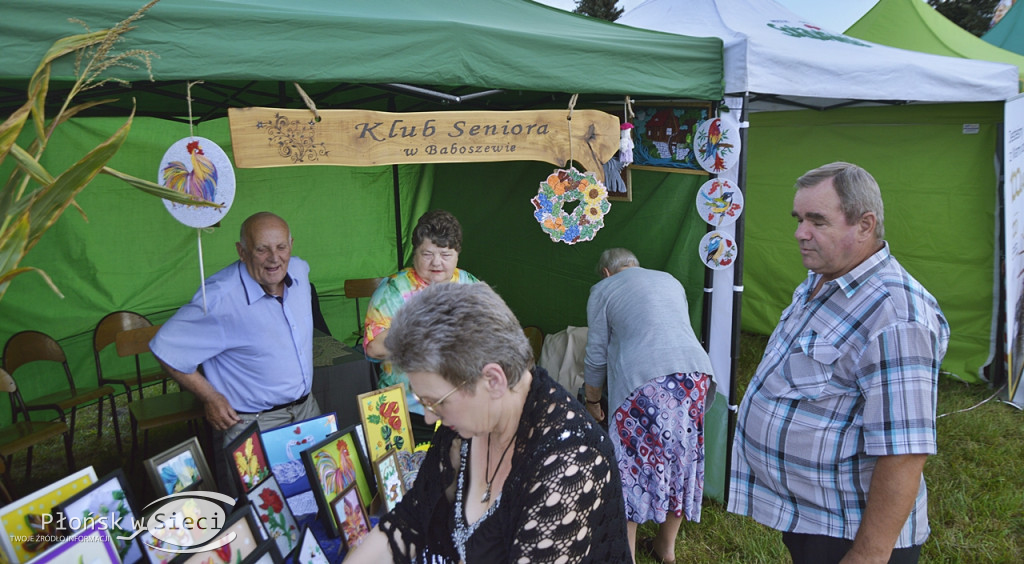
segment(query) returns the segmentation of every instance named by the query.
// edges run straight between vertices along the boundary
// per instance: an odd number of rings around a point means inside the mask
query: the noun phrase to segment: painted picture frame
[[[234,532],[234,539],[218,549],[196,553],[181,554],[172,560],[172,564],[207,564],[211,562],[242,562],[259,548],[261,544],[271,541],[263,541],[260,533],[261,527],[256,523],[252,513],[248,507],[239,507],[226,518],[224,528],[208,542],[212,543]]]
[[[391,449],[412,451],[415,446],[412,434],[405,390],[401,383],[392,386],[358,395],[357,400],[370,459],[375,461]]]
[[[271,468],[267,458],[258,423],[254,421],[224,448],[224,452],[229,473],[234,484],[240,494],[247,494],[264,480],[271,475]]]
[[[629,166],[642,170],[648,169],[666,172],[677,172],[706,175],[708,174],[700,165],[693,150],[693,141],[700,123],[713,117],[711,102],[674,102],[665,104],[634,104],[633,108],[635,116],[632,121],[634,138],[633,163]]]
[[[365,508],[369,507],[373,499],[373,490],[374,484],[372,475],[368,475],[369,466],[360,445],[357,426],[350,426],[345,429],[333,434],[302,453],[307,475],[312,483],[317,505],[323,515],[325,529],[334,537],[338,537],[340,533],[339,523],[330,510],[332,502],[349,486],[355,486],[361,506]]]
[[[330,511],[339,528],[344,543],[347,549],[351,550],[358,546],[366,537],[372,528],[367,513],[360,500],[356,486],[353,484],[347,488],[331,502]]]
[[[120,560],[124,562],[137,562],[142,556],[142,548],[134,539],[125,540],[118,537],[130,537],[135,530],[135,524],[139,519],[137,508],[129,483],[122,469],[118,468],[102,477],[84,490],[59,504],[55,512],[63,515],[65,526],[75,531],[84,529],[95,523],[103,523],[104,533],[111,538]]]
[[[385,512],[390,512],[404,496],[405,488],[401,470],[396,451],[392,449],[374,462],[374,470],[383,507]]]
[[[286,556],[290,554],[298,544],[299,532],[295,517],[274,476],[270,476],[250,491],[247,495],[248,499],[269,539],[274,541],[281,555]]]
[[[192,437],[179,444],[143,461],[143,465],[158,496],[197,490],[210,491],[217,491],[216,484],[197,437]]]
[[[62,502],[84,490],[98,480],[92,465],[50,484],[7,505],[0,509],[0,523],[4,534],[0,534],[0,546],[8,562],[21,563],[44,552],[51,544],[43,540],[30,540],[15,544],[12,538],[19,537],[26,538],[36,536],[46,537],[54,532],[50,528],[42,526],[43,516],[52,514],[54,508]]]
[[[293,555],[294,564],[330,564],[330,560],[327,556],[322,546],[308,525],[303,527],[300,543],[298,549]]]
[[[102,529],[100,522],[93,522],[91,526],[84,528],[62,542],[53,546],[32,560],[33,564],[62,564],[72,562],[94,564],[121,564],[121,559],[113,541],[113,535],[111,531]],[[124,562],[134,562],[132,559]]]
[[[337,431],[337,417],[333,411],[316,417],[261,432],[261,437],[267,460],[273,474],[276,478],[283,494],[288,498],[310,491],[311,485],[307,477],[301,456],[302,451],[320,442]]]

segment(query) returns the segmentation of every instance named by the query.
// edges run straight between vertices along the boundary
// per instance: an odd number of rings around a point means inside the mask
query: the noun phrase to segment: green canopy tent
[[[155,51],[152,83],[142,69],[116,69],[114,74],[133,81],[130,88],[112,84],[85,94],[91,98],[119,98],[63,126],[46,159],[53,168],[69,164],[123,122],[134,100],[138,113],[127,142],[110,166],[142,178],[155,178],[163,151],[178,139],[194,134],[211,139],[232,156],[226,108],[260,106],[306,108],[293,83],[301,85],[319,109],[354,108],[395,111],[567,109],[571,93],[581,93],[576,109],[622,103],[624,95],[643,100],[720,100],[722,93],[722,42],[633,29],[568,13],[524,0],[380,0],[372,3],[319,0],[284,6],[267,0],[165,0],[152,8],[119,47]],[[291,222],[297,255],[309,261],[327,322],[339,338],[349,334],[356,326],[354,303],[341,295],[344,279],[387,275],[409,257],[409,230],[423,210],[440,206],[453,212],[463,223],[465,239],[460,265],[496,287],[524,323],[551,332],[586,324],[585,305],[599,252],[612,245],[633,248],[645,265],[674,273],[690,291],[691,319],[700,320],[703,266],[695,249],[706,228],[692,205],[703,176],[641,172],[633,174],[633,202],[615,203],[595,241],[571,246],[553,243],[535,222],[530,198],[553,168],[549,163],[514,163],[238,169],[235,202],[219,227],[199,233],[176,222],[157,201],[108,178],[97,179],[77,199],[89,220],[67,212],[23,262],[47,271],[67,296],[62,301],[30,274],[14,280],[0,306],[0,340],[24,328],[42,330],[60,339],[72,360],[77,380],[92,382],[91,329],[106,312],[131,308],[160,323],[193,295],[200,281],[197,240],[201,240],[207,275],[236,259],[234,246],[241,221],[256,210],[272,210]],[[95,29],[112,25],[138,9],[138,1],[106,0],[84,4],[71,0],[13,1],[0,5],[0,104],[7,112],[23,102],[26,79],[54,39],[82,30],[67,17],[79,18]],[[708,419],[708,495],[724,494],[725,402],[718,402]],[[56,66],[50,103],[57,103],[73,69],[69,63]],[[188,81],[203,81],[191,87],[193,125],[189,126]]]

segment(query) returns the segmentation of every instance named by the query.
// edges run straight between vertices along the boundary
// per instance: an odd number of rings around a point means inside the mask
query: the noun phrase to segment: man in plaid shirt
[[[733,449],[729,510],[781,531],[794,563],[916,562],[928,533],[926,488],[922,473],[927,455],[937,452],[935,418],[938,371],[949,340],[949,327],[935,299],[893,258],[883,237],[883,206],[878,184],[868,172],[853,164],[836,162],[808,172],[798,180],[792,213],[803,263],[810,271],[781,317],[740,406]]]

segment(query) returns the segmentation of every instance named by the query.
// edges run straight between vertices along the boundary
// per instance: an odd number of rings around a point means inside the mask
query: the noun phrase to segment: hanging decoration
[[[730,169],[738,163],[740,152],[740,145],[739,136],[735,128],[725,123],[718,117],[700,122],[693,138],[693,149],[699,165],[708,172],[718,174]]]
[[[610,209],[606,188],[592,172],[581,173],[574,168],[556,170],[541,183],[538,193],[531,201],[535,208],[534,217],[553,241],[569,244],[592,240],[596,234],[604,225],[603,219]],[[564,210],[563,205],[579,202],[571,213]]]
[[[729,180],[722,178],[712,178],[704,183],[700,188],[696,197],[696,204],[697,210],[706,223],[716,227],[726,226],[735,222],[743,211],[743,196],[741,191]]]
[[[738,249],[735,242],[725,232],[715,230],[707,233],[702,239],[699,246],[699,251],[701,259],[707,267],[716,270],[721,270],[732,266]]]
[[[163,201],[168,212],[178,221],[190,227],[201,228],[209,227],[222,220],[232,205],[235,192],[235,179],[233,167],[228,156],[217,144],[206,138],[190,136],[179,140],[166,151],[160,164],[157,182],[165,187],[189,195],[193,200],[219,203],[223,207],[195,206]]]

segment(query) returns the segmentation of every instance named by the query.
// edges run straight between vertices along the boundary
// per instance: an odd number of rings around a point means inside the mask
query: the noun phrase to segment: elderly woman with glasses
[[[462,231],[458,220],[449,212],[442,210],[432,210],[420,217],[412,233],[413,253],[413,265],[392,275],[382,282],[371,298],[366,314],[364,349],[368,357],[384,360],[378,387],[383,388],[399,383],[406,385],[407,401],[415,442],[429,441],[433,434],[433,427],[423,422],[424,408],[410,391],[406,375],[387,359],[389,350],[385,342],[394,316],[410,298],[432,284],[441,282],[472,283],[479,281],[475,276],[457,268],[458,261],[462,246]]]
[[[618,563],[630,561],[621,484],[610,439],[574,398],[533,363],[532,350],[514,314],[490,287],[482,283],[469,285],[441,284],[430,287],[411,299],[396,315],[387,339],[392,361],[404,370],[426,409],[426,423],[442,420],[413,488],[344,562],[567,562]]]

